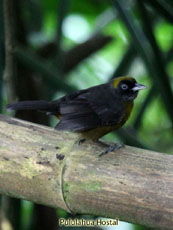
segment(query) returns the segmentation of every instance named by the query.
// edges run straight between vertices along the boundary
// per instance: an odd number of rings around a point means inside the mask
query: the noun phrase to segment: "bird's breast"
[[[128,120],[130,115],[133,108],[133,102],[129,103],[131,102],[127,102],[123,105],[125,105],[125,108],[123,117],[120,123],[120,127]]]

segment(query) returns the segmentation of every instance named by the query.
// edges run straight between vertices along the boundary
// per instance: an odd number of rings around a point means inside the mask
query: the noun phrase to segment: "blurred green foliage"
[[[110,1],[92,0],[79,1],[75,0],[51,0],[53,1],[45,0],[40,1],[36,0],[18,0],[14,3],[18,6],[14,9],[20,16],[17,22],[16,27],[20,29],[22,25],[25,29],[25,33],[20,35],[26,39],[25,45],[17,40],[17,45],[21,52],[16,52],[16,57],[18,61],[18,65],[24,65],[26,69],[30,71],[30,76],[36,82],[38,94],[40,93],[40,81],[42,92],[40,96],[51,100],[61,96],[66,93],[73,90],[85,88],[105,82],[113,77],[117,77],[117,73],[120,75],[131,75],[135,77],[137,81],[147,86],[147,90],[141,92],[137,98],[132,116],[125,126],[122,133],[108,135],[108,139],[114,140],[115,136],[120,140],[126,140],[127,144],[132,145],[141,146],[158,151],[171,154],[173,151],[173,136],[172,138],[173,124],[172,107],[171,107],[173,95],[173,13],[173,9],[171,1],[166,2],[159,0],[155,0],[145,1],[141,4],[139,0],[133,1],[126,1],[114,0]],[[23,201],[22,206],[22,218],[21,229],[29,229],[29,220],[33,207],[30,203]],[[92,47],[90,42],[87,47],[82,46],[82,51],[75,48],[89,41],[96,35],[112,36],[112,40],[103,44],[104,37],[100,43],[100,47],[95,48],[97,41]],[[3,58],[1,58],[0,65],[0,85],[2,96],[0,103],[2,111],[2,105],[7,103],[6,87],[2,82],[2,76],[4,64]],[[81,57],[80,62],[76,63],[67,73],[64,62],[70,63],[76,56]],[[4,56],[3,43],[3,20],[0,20],[1,43],[0,50],[0,57]],[[57,121],[51,117],[49,123],[54,126]],[[74,56],[69,55],[70,49],[76,49]],[[134,226],[134,229],[150,229],[145,227]],[[68,215],[59,210],[58,216]],[[21,87],[29,87],[24,80]],[[151,19],[148,25],[146,24],[147,18]],[[89,48],[91,49],[89,54],[85,56]],[[46,78],[44,73],[48,73]],[[32,99],[28,97],[27,100]]]

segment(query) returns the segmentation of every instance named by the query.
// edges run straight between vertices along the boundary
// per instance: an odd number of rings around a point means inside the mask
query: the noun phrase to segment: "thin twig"
[[[59,6],[57,10],[58,25],[57,26],[57,50],[56,56],[54,60],[54,63],[57,69],[58,73],[62,76],[64,75],[63,69],[64,63],[64,58],[62,46],[62,33],[63,21],[68,11],[69,6],[70,2],[69,0],[60,0],[59,2]]]
[[[130,44],[125,54],[120,62],[118,66],[115,70],[111,77],[111,79],[115,78],[116,77],[124,75],[123,76],[128,72],[128,71],[132,63],[137,55],[137,53],[135,49],[134,48],[133,44]]]
[[[3,79],[4,63],[4,27],[3,12],[3,3],[4,2],[0,1],[0,112],[2,112],[2,91]]]
[[[37,55],[27,49],[25,48],[27,47],[20,46],[18,45],[15,50],[15,54],[17,59],[24,65],[25,65],[30,69],[35,71],[39,73],[41,73],[41,75],[46,82],[47,83],[49,83],[53,89],[58,90],[63,90],[69,92],[71,92],[75,90],[72,86],[68,85],[63,79],[63,78],[61,79],[57,72],[57,70],[53,69],[53,67],[50,69],[46,61],[42,60],[41,58],[37,57]]]
[[[13,1],[9,0],[4,0],[4,15],[5,35],[5,68],[3,78],[6,84],[8,100],[10,103],[10,101],[14,101],[16,98],[16,89],[15,85],[16,65],[14,54],[15,44],[15,31],[13,9]]]

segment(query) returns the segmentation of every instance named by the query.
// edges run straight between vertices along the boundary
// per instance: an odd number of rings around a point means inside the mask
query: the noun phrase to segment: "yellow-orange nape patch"
[[[114,79],[113,80],[113,87],[116,88],[117,88],[118,84],[123,80],[135,81],[136,83],[136,81],[133,77],[127,76],[120,76],[122,77],[118,77]]]

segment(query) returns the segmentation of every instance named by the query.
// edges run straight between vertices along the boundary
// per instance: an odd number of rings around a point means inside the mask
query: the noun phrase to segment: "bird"
[[[139,91],[147,87],[138,83],[133,77],[127,76],[120,76],[122,77],[117,77],[106,83],[98,85],[92,87],[68,94],[56,100],[52,101],[41,100],[29,101],[22,101],[15,103],[11,103],[6,105],[6,109],[15,110],[36,110],[44,112],[48,115],[54,115],[59,119],[59,123],[56,125],[55,129],[60,130],[67,130],[77,132],[82,134],[81,142],[86,140],[99,141],[99,139],[108,133],[118,129],[123,126],[128,119],[131,113],[134,104],[134,100],[137,96]],[[122,146],[116,144],[108,147],[100,156],[104,155],[121,147]]]

